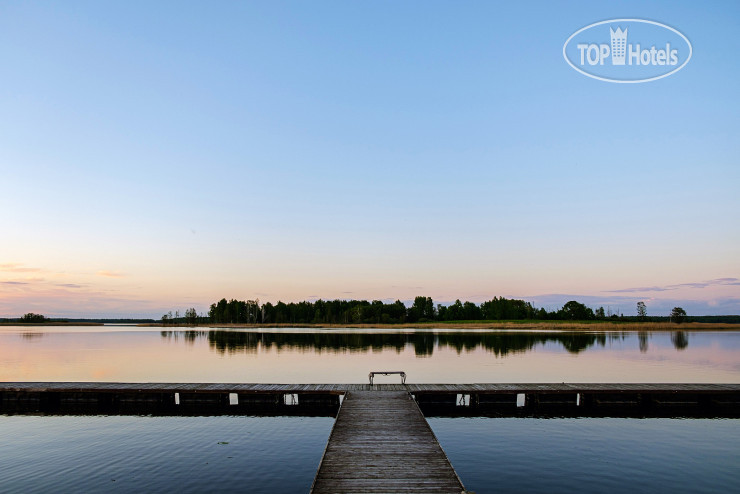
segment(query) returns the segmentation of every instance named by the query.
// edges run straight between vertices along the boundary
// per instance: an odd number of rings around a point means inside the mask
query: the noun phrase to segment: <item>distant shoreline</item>
[[[48,326],[103,326],[105,323],[91,322],[77,322],[55,321],[47,321],[39,323],[13,322],[4,321],[0,322],[0,326],[25,326],[29,327]]]
[[[142,327],[210,329],[222,328],[263,329],[290,328],[315,329],[444,329],[454,330],[483,329],[561,330],[576,331],[677,331],[681,330],[702,331],[740,331],[740,324],[724,323],[708,323],[688,322],[679,324],[667,322],[615,322],[609,321],[587,322],[550,321],[544,322],[520,322],[506,321],[504,322],[446,322],[395,324],[294,324],[287,323],[253,324],[239,323],[221,324],[177,325],[157,323],[146,323],[136,325]]]
[[[210,323],[193,325],[183,324],[163,324],[159,322],[143,323],[131,323],[131,326],[170,329],[292,329],[371,329],[394,330],[414,329],[467,330],[532,330],[555,331],[619,331],[623,332],[662,331],[740,331],[740,324],[732,323],[711,323],[689,322],[682,323],[656,322],[582,321],[541,321],[531,322],[527,321],[473,322],[442,322],[391,324],[352,324],[268,323],[262,324],[230,323],[220,324]],[[106,323],[94,322],[68,322],[58,321],[38,323],[3,322],[0,326],[19,326],[31,328],[38,327],[104,326]]]

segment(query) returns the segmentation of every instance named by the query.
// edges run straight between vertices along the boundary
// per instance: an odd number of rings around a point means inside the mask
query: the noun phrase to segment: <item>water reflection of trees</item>
[[[648,349],[648,342],[649,336],[647,332],[641,331],[636,334],[638,334],[639,348],[641,353],[646,353]]]
[[[43,338],[46,334],[42,332],[31,332],[25,331],[20,334],[21,338],[25,339],[26,340],[35,340]]]
[[[688,334],[683,331],[676,331],[671,333],[671,340],[676,350],[681,350],[685,349],[688,345]]]
[[[210,347],[221,353],[256,353],[258,349],[279,351],[286,350],[337,353],[394,350],[398,353],[411,346],[417,356],[424,357],[430,356],[438,349],[450,348],[458,353],[469,352],[481,349],[499,356],[530,351],[539,345],[558,344],[568,352],[576,354],[595,346],[605,347],[607,342],[634,337],[634,333],[621,332],[615,333],[547,333],[523,332],[489,333],[473,332],[439,333],[420,332],[414,333],[343,333],[327,331],[298,333],[280,332],[248,332],[217,330],[202,331],[188,330],[184,331],[161,331],[162,338],[176,341],[180,339],[191,345],[200,338],[206,338]],[[671,333],[671,342],[678,351],[688,347],[688,333],[681,331]],[[647,352],[649,333],[640,331],[637,336],[641,353]]]
[[[209,331],[185,330],[187,331],[160,331],[160,335],[164,338],[162,339],[178,341],[181,337],[187,344],[192,345],[198,338],[206,337]]]
[[[221,353],[256,353],[258,349],[282,351],[282,350],[338,353],[395,350],[398,354],[411,345],[417,356],[425,357],[430,356],[438,349],[449,348],[455,350],[458,354],[482,349],[499,356],[530,351],[537,346],[556,343],[569,352],[576,354],[595,345],[605,346],[608,340],[624,339],[626,333],[500,333],[425,333],[341,333],[331,332],[299,333],[273,332],[248,332],[213,330],[209,331],[184,331],[178,336],[176,331],[161,331],[162,337],[168,339],[183,338],[186,342],[191,343],[200,338],[207,338],[210,347]]]

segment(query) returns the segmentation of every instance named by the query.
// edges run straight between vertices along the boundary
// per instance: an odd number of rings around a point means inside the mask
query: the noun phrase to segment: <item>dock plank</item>
[[[348,391],[338,415],[313,485],[311,492],[317,494],[332,492],[354,493],[377,492],[462,493],[465,489],[416,404],[407,391]]]
[[[740,384],[684,383],[488,383],[462,384],[378,384],[371,386],[367,384],[309,384],[245,383],[154,383],[96,382],[0,382],[0,392],[5,391],[47,392],[53,391],[128,392],[134,391],[155,392],[248,392],[294,393],[309,392],[342,394],[351,391],[373,392],[406,391],[413,393],[528,393],[537,392],[560,393],[589,392],[665,392],[688,393],[723,392],[740,392]]]

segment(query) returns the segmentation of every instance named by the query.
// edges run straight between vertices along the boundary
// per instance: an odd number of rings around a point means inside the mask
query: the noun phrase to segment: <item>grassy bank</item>
[[[196,326],[176,325],[156,323],[140,324],[139,326],[171,328],[300,328],[327,329],[339,329],[343,328],[364,329],[446,329],[455,330],[478,329],[506,329],[539,330],[594,331],[697,331],[740,330],[740,324],[690,322],[679,324],[667,322],[631,322],[609,321],[448,321],[444,322],[401,324],[292,324],[288,323],[258,324],[201,324]]]
[[[39,323],[11,322],[4,321],[0,322],[0,326],[25,326],[29,327],[50,326],[102,326],[102,323],[92,322],[80,322],[58,321],[47,321]]]

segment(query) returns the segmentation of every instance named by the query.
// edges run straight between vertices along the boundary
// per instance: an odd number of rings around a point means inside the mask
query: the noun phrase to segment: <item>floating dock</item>
[[[0,382],[0,413],[102,414],[203,415],[309,415],[336,416],[342,397],[351,392],[360,391],[372,392],[401,391],[410,393],[426,416],[446,415],[521,416],[657,416],[740,417],[740,384],[618,383],[520,383],[512,384],[490,383],[468,384],[330,384],[164,383],[48,382]]]
[[[335,493],[370,493],[377,492],[410,493],[440,493],[459,494],[464,491],[462,484],[416,403],[407,391],[348,391],[345,397],[335,423],[311,490],[312,494]]]

